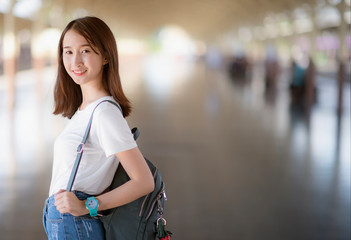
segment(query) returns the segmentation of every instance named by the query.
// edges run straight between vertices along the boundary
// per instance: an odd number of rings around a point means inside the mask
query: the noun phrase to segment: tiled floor
[[[261,67],[255,67],[252,76],[242,81],[231,81],[225,72],[208,68],[202,63],[166,59],[159,56],[151,56],[144,61],[122,58],[122,78],[126,92],[134,106],[134,112],[128,120],[131,126],[138,126],[141,131],[141,136],[138,142],[142,152],[157,165],[162,172],[167,188],[166,216],[169,229],[174,232],[173,240],[201,239],[278,240],[284,239],[299,240],[339,240],[350,239],[350,87],[349,82],[345,88],[344,115],[339,119],[336,114],[336,87],[333,79],[318,77],[318,103],[308,117],[299,109],[290,106],[287,85],[288,76],[283,74],[276,95],[267,97],[264,92]],[[51,172],[52,150],[53,140],[63,127],[64,121],[59,117],[51,116],[52,104],[51,90],[55,76],[53,69],[46,69],[41,98],[36,93],[33,70],[18,75],[17,105],[10,115],[4,108],[5,90],[0,76],[0,155],[0,239],[45,239],[41,218],[43,202],[47,196]]]

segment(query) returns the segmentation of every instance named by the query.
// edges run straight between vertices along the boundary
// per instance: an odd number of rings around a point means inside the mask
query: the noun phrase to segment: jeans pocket
[[[48,222],[62,222],[63,220],[63,215],[57,210],[55,205],[53,204],[55,203],[49,203],[47,206],[47,215],[46,217]]]
[[[78,233],[82,240],[83,239],[103,240],[105,239],[103,226],[100,220],[89,217],[75,217],[74,220]]]
[[[49,240],[57,240],[66,239],[65,237],[65,233],[63,224],[63,220],[61,218],[61,222],[60,220],[50,220],[52,221],[47,220],[46,226],[47,232],[47,236]]]
[[[44,209],[44,214],[43,219],[45,219],[44,223],[44,227],[49,240],[54,240],[65,239],[64,232],[63,219],[62,215],[56,208],[56,207],[53,202],[48,202],[50,203],[46,204],[46,209]]]
[[[42,222],[44,229],[47,235],[46,219],[47,213],[47,200],[44,205],[43,211]]]

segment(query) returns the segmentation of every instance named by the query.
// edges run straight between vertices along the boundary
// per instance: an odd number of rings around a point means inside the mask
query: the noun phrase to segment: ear
[[[107,57],[104,57],[103,64],[104,65],[105,65],[109,62],[108,61]]]

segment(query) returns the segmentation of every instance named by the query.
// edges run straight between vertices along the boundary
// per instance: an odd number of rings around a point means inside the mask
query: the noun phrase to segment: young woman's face
[[[65,68],[67,72],[75,82],[81,86],[86,84],[99,86],[102,82],[103,65],[107,63],[103,56],[99,53],[94,52],[87,40],[81,35],[77,32],[73,30],[66,31],[63,41],[63,61]]]

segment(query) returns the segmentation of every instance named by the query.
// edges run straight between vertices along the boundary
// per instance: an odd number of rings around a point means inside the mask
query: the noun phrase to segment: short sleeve
[[[117,107],[110,103],[103,103],[95,110],[93,121],[92,128],[97,136],[98,141],[100,146],[104,152],[107,157],[117,153],[125,151],[137,147],[137,146],[127,122],[123,116],[121,112]]]

